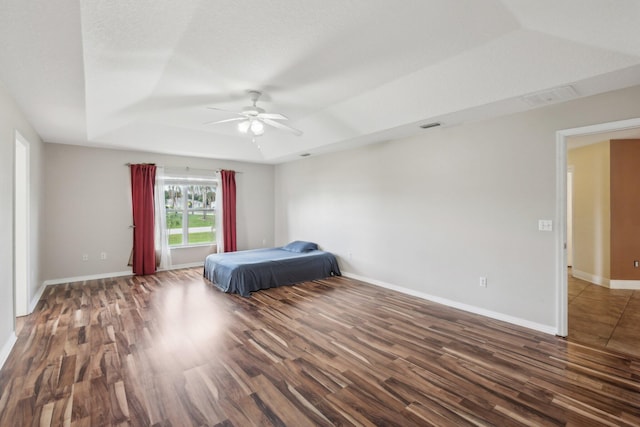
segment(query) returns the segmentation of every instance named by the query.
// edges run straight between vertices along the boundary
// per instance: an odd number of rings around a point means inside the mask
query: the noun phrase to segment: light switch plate
[[[538,223],[538,227],[539,231],[553,231],[553,221],[551,220],[544,220],[540,219]]]

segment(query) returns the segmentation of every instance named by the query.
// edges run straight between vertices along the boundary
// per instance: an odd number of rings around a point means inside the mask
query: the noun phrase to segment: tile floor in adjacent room
[[[569,340],[634,355],[640,357],[640,290],[618,290],[596,285],[573,277],[570,271],[568,280],[569,322]]]

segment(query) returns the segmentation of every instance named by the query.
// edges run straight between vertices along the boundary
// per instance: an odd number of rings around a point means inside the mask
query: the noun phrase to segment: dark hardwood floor
[[[262,291],[249,298],[223,294],[202,278],[201,269],[188,269],[147,276],[96,280],[48,287],[34,313],[26,318],[17,342],[0,374],[0,426],[152,426],[249,426],[361,425],[365,426],[460,425],[530,425],[623,426],[640,425],[640,359],[583,345],[340,277]]]

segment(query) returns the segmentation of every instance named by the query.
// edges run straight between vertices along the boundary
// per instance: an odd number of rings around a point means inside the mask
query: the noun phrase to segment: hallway
[[[569,333],[568,340],[592,345],[598,347],[633,355],[640,356],[640,290],[617,290],[600,286],[575,278],[570,273],[568,278],[569,324]]]

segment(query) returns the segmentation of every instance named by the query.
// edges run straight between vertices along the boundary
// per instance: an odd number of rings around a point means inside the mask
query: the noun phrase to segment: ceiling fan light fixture
[[[291,127],[281,122],[289,119],[284,115],[279,113],[268,113],[263,109],[255,105],[261,94],[259,91],[248,91],[253,105],[245,107],[240,112],[211,107],[206,107],[210,109],[234,113],[237,117],[204,123],[207,124],[218,124],[230,122],[237,122],[237,129],[239,133],[256,137],[264,134],[267,126],[282,130],[288,131],[298,136],[303,135],[302,131]]]
[[[241,122],[238,124],[238,131],[244,134],[247,134],[251,125],[252,124],[250,120],[246,120]]]
[[[264,132],[264,127],[263,123],[258,120],[253,120],[250,125],[251,132],[255,135],[262,135]]]

